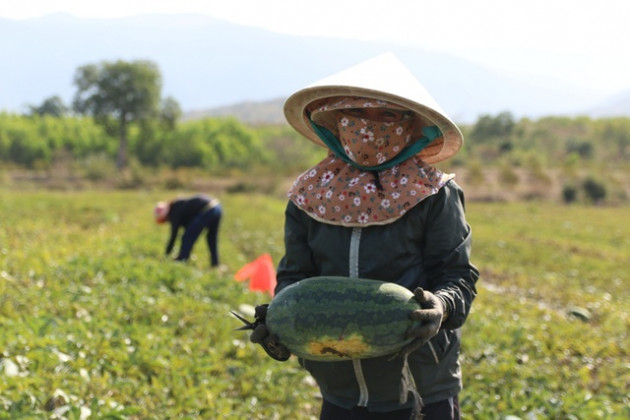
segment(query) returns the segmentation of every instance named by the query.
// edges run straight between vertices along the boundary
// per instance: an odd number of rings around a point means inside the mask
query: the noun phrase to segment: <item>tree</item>
[[[156,118],[159,112],[162,83],[160,72],[156,64],[150,61],[141,61],[127,62],[120,60],[115,62],[103,62],[79,67],[75,75],[74,82],[78,89],[73,104],[75,111],[92,116],[98,124],[102,125],[110,133],[118,133],[119,143],[117,161],[117,166],[120,170],[127,165],[128,129],[130,124],[137,123]]]
[[[472,130],[471,136],[478,141],[497,140],[507,140],[512,134],[516,124],[513,115],[509,112],[503,112],[494,117],[488,115],[484,115],[479,118]]]
[[[606,187],[604,183],[599,181],[594,178],[589,176],[583,182],[583,188],[586,195],[593,203],[601,203],[605,198],[607,194]]]
[[[162,106],[160,112],[160,119],[165,128],[169,130],[173,130],[175,128],[177,120],[181,117],[182,113],[181,108],[179,104],[175,99],[171,97],[166,97],[162,102]]]
[[[43,103],[39,106],[29,106],[31,115],[40,115],[38,116],[49,115],[58,118],[62,117],[68,113],[69,109],[64,103],[62,99],[58,96],[52,96],[52,97],[45,99]]]

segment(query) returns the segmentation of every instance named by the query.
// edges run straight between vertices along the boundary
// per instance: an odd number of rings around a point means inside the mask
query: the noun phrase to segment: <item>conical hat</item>
[[[444,136],[435,140],[418,154],[425,163],[435,163],[452,157],[463,145],[463,136],[456,124],[450,119],[424,87],[418,82],[410,71],[391,53],[386,53],[354,66],[321,80],[292,94],[284,103],[284,113],[288,123],[300,133],[317,144],[326,147],[314,131],[307,115],[307,110],[311,109],[312,104],[326,98],[344,96],[361,97],[384,100],[411,110],[430,123],[437,126]]]

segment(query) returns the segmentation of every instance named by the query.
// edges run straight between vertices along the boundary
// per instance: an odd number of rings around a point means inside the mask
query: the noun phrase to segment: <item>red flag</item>
[[[245,280],[250,279],[249,288],[252,291],[268,292],[272,296],[274,295],[274,291],[276,284],[276,274],[270,254],[263,254],[255,260],[244,265],[235,275],[235,280],[240,282]]]

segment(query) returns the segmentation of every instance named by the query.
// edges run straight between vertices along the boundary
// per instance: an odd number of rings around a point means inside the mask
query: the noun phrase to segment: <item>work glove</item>
[[[257,344],[260,344],[268,355],[274,359],[280,361],[285,361],[289,359],[291,354],[289,350],[283,345],[279,343],[278,336],[274,334],[270,334],[266,325],[265,321],[268,304],[255,306],[255,322],[251,323],[234,313],[234,315],[243,321],[246,325],[239,329],[249,329],[253,330],[250,336],[250,341]]]
[[[445,313],[445,308],[443,302],[434,294],[419,287],[414,290],[414,296],[416,300],[420,305],[421,309],[414,310],[410,315],[410,319],[421,321],[420,325],[409,329],[406,333],[407,338],[413,337],[415,339],[398,352],[401,354],[410,353],[423,345],[438,333]]]

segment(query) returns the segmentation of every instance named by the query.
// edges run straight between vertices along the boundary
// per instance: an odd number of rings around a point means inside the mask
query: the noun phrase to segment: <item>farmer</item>
[[[184,227],[184,233],[181,239],[181,245],[179,253],[175,260],[180,261],[188,261],[191,251],[196,241],[204,229],[207,229],[206,238],[211,258],[211,266],[215,267],[219,265],[218,246],[218,234],[222,213],[222,207],[217,199],[204,195],[197,195],[189,198],[178,199],[168,202],[162,201],[157,203],[154,210],[154,216],[157,223],[169,222],[171,226],[170,236],[166,248],[166,256],[170,255],[174,245],[180,228]]]
[[[462,377],[458,360],[461,330],[476,294],[475,284],[480,273],[469,260],[471,249],[471,230],[465,219],[463,193],[452,175],[431,166],[454,156],[464,142],[461,132],[402,63],[393,54],[385,54],[334,75],[296,92],[287,99],[284,110],[288,122],[309,140],[329,149],[328,155],[319,163],[299,176],[288,193],[289,200],[285,214],[285,254],[278,265],[276,294],[290,284],[315,276],[342,276],[375,279],[397,283],[413,291],[422,309],[410,312],[410,318],[422,321],[422,326],[407,332],[415,340],[399,353],[406,357],[382,357],[350,361],[324,362],[299,359],[300,363],[317,381],[323,398],[320,419],[408,419],[420,409],[425,419],[460,419],[458,395],[462,388]],[[401,371],[406,361],[409,366],[422,404],[400,397]]]

